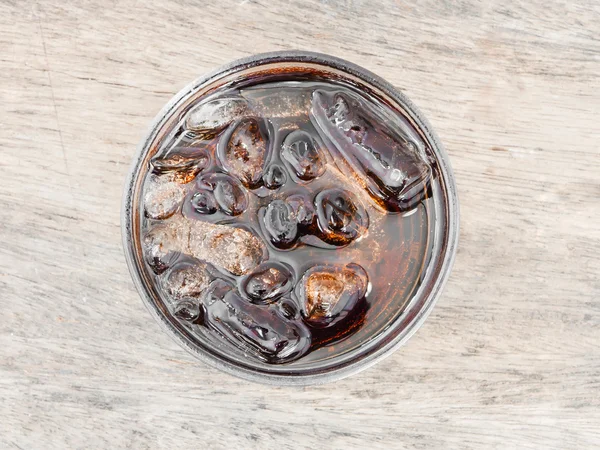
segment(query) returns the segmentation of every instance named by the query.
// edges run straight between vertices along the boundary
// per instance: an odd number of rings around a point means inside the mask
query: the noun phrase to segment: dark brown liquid
[[[433,208],[428,206],[436,177],[435,166],[426,144],[404,117],[349,87],[323,81],[267,82],[217,93],[232,113],[232,120],[202,122],[202,109],[195,119],[183,119],[180,128],[164,141],[152,161],[144,190],[147,208],[142,235],[149,235],[157,228],[172,223],[178,240],[170,249],[154,240],[145,257],[163,302],[185,327],[221,352],[266,363],[306,364],[336,357],[357,348],[383,330],[401,312],[418,286],[428,259]],[[265,243],[261,257],[237,243],[246,253],[239,263],[234,258],[241,253],[226,243],[196,249],[189,241],[197,222],[233,226],[248,231]],[[246,271],[244,264],[258,257],[260,264]],[[226,254],[230,266],[219,259]]]

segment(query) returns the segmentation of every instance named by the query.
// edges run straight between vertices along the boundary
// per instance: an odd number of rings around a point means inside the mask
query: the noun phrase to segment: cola
[[[143,188],[143,220],[141,245],[150,276],[169,314],[199,339],[206,338],[241,357],[265,364],[292,364],[346,354],[377,334],[398,315],[420,282],[429,253],[429,227],[433,217],[429,203],[436,168],[424,139],[405,117],[381,100],[338,81],[304,76],[295,80],[257,80],[240,88],[230,87],[195,100],[149,160]]]

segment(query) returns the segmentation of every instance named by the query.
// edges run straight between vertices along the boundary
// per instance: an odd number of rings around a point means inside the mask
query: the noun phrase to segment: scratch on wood
[[[73,190],[71,182],[71,178],[64,143],[62,131],[60,123],[53,84],[51,74],[51,68],[49,63],[46,45],[46,41],[42,25],[41,17],[38,10],[36,13],[42,42],[47,71],[47,75],[51,92],[52,99],[57,125],[57,129],[59,137],[65,168],[67,175],[67,181],[71,195],[71,202],[73,199]],[[39,4],[36,7],[41,8]]]

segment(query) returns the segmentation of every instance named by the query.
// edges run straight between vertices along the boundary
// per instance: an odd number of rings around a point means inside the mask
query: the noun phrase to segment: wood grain
[[[600,5],[595,1],[490,1],[451,0],[418,2],[316,1],[70,1],[23,2],[2,0],[0,4],[0,413],[0,449],[152,448],[242,448],[579,449],[600,447]],[[297,48],[330,53],[362,65],[392,82],[420,106],[446,145],[455,170],[461,202],[461,241],[454,270],[443,296],[424,326],[403,349],[367,372],[337,383],[311,388],[273,388],[240,381],[196,362],[165,335],[147,313],[130,280],[120,245],[120,204],[124,179],[137,144],[155,114],[170,97],[195,77],[228,61],[257,52]]]

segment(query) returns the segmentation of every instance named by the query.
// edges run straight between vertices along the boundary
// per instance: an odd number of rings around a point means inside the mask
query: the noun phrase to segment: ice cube
[[[179,183],[174,178],[171,174],[159,175],[161,176],[153,175],[150,176],[144,188],[144,208],[147,217],[154,219],[165,219],[177,212],[185,196],[185,188]]]
[[[367,232],[369,224],[368,214],[359,200],[350,192],[342,189],[334,188],[321,191],[315,198],[316,210],[320,233],[318,237],[328,244],[339,246],[345,246]]]
[[[263,224],[267,235],[274,246],[281,249],[289,249],[294,245],[298,236],[298,225],[295,220],[291,206],[284,201],[279,199],[272,200],[264,211]]]
[[[241,184],[236,179],[229,175],[221,173],[212,173],[204,175],[197,180],[197,185],[200,189],[212,191],[216,203],[221,211],[228,215],[233,216],[238,215],[244,212],[248,206],[248,198],[245,190]]]
[[[346,318],[352,311],[360,299],[365,296],[368,283],[368,277],[366,271],[357,264],[349,264],[344,266],[315,266],[306,272],[296,287],[296,294],[302,302],[302,314],[306,322],[316,328],[323,328],[333,326]]]
[[[265,257],[265,248],[261,240],[248,231],[238,228],[222,225],[218,225],[206,234],[205,226],[192,227],[190,237],[190,245],[191,253],[196,257],[207,261],[218,267],[222,267],[235,275],[244,275],[260,264]],[[207,237],[201,245],[197,238],[200,234]]]
[[[162,273],[176,261],[180,253],[177,249],[181,247],[179,234],[175,228],[165,223],[161,223],[154,226],[146,232],[142,241],[145,259],[151,268],[157,273]]]
[[[301,315],[295,302],[289,297],[283,297],[276,303],[283,316],[284,317],[289,320],[296,319],[300,319]]]
[[[221,280],[217,280],[208,287],[202,300],[206,310],[205,321],[206,325],[232,343],[240,347],[260,360],[272,363],[283,363],[299,358],[309,350],[311,341],[311,333],[301,320],[286,318],[280,307],[276,305],[255,305],[248,302],[239,296],[236,291]]]
[[[425,197],[431,174],[431,169],[419,138],[406,121],[396,120],[371,106],[367,102],[352,94],[347,93],[316,90],[313,94],[310,117],[320,135],[330,149],[339,168],[350,178],[357,178],[377,203],[390,211],[405,211],[413,208]]]
[[[247,103],[244,99],[232,97],[233,98],[221,98],[203,102],[191,109],[186,118],[186,127],[204,138],[209,138],[213,137],[220,132],[234,120],[246,114],[248,107]]]
[[[206,190],[200,190],[192,195],[191,200],[192,207],[197,213],[202,214],[210,215],[215,213],[218,209],[218,205],[213,192]]]
[[[287,180],[286,172],[284,168],[277,164],[271,164],[267,169],[263,177],[264,185],[269,189],[275,190],[279,188],[285,184]]]
[[[234,124],[231,134],[229,134],[219,147],[219,158],[225,169],[232,175],[240,180],[243,184],[252,189],[259,187],[262,180],[264,166],[267,159],[269,147],[268,138],[267,125],[262,119],[252,118],[245,118]]]
[[[325,172],[326,166],[326,161],[323,152],[313,138],[307,131],[297,130],[290,133],[285,139],[282,145],[281,153],[282,157],[292,168],[297,177],[301,180],[308,181],[320,176]]]
[[[308,196],[303,194],[294,194],[287,197],[284,201],[288,204],[292,211],[292,216],[298,225],[302,227],[308,227],[313,224],[315,213],[312,202]]]
[[[240,291],[244,294],[254,303],[271,303],[290,291],[292,287],[293,279],[290,269],[282,264],[273,262],[267,262],[262,264],[249,274],[242,280]]]
[[[199,172],[207,168],[210,162],[210,157],[208,151],[210,144],[197,144],[190,146],[183,146],[175,145],[160,152],[152,158],[151,163],[154,173],[159,174],[170,173],[176,181],[183,183],[187,183],[193,180]]]
[[[188,322],[197,323],[201,319],[202,313],[197,299],[187,299],[180,301],[176,302],[171,308],[173,315],[179,319]]]
[[[160,283],[163,289],[172,300],[181,300],[185,298],[198,298],[211,281],[211,277],[205,264],[201,262],[181,262],[176,264],[161,276]]]
[[[189,219],[180,215],[177,215],[150,229],[144,241],[147,253],[151,261],[157,258],[161,261],[167,258],[169,254],[179,252],[209,263],[218,268],[223,269],[235,275],[243,275],[249,272],[261,263],[267,253],[262,240],[249,231],[227,225],[221,225]]]
[[[259,116],[286,120],[292,118],[298,120],[306,120],[311,100],[310,92],[298,86],[283,86],[278,83],[270,86],[266,84],[253,86],[242,90],[242,96],[247,99],[252,106],[252,110]]]

